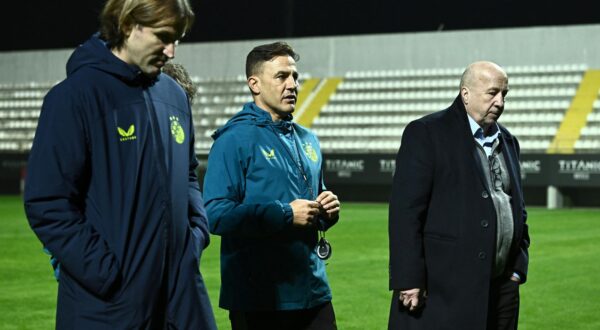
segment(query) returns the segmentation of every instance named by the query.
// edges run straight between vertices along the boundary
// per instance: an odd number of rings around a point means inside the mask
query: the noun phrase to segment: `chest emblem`
[[[316,151],[310,142],[307,142],[302,145],[304,152],[309,159],[314,162],[317,162],[318,160],[318,155]]]
[[[268,160],[275,159],[275,154],[274,149],[270,149],[270,151],[268,152],[263,149],[261,149],[262,153],[265,157]]]
[[[179,122],[179,121],[178,117],[174,116],[169,116],[170,122],[170,130],[173,137],[178,144],[182,144],[185,140],[185,134],[183,129]]]
[[[120,127],[117,127],[117,130],[120,137],[119,139],[121,142],[134,140],[136,139],[135,132],[135,127],[132,123],[128,129],[127,131],[126,131]]]

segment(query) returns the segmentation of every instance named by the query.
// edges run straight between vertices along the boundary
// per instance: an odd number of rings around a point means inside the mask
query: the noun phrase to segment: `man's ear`
[[[249,87],[252,93],[256,95],[259,94],[260,94],[260,82],[259,78],[254,75],[251,75],[247,80],[248,87]]]
[[[468,88],[463,86],[464,87],[461,87],[460,93],[462,100],[465,105],[467,105],[469,100],[469,96],[470,92]]]
[[[125,40],[129,38],[129,37],[132,33],[133,29],[137,28],[139,26],[136,24],[126,24],[122,26],[122,32]]]

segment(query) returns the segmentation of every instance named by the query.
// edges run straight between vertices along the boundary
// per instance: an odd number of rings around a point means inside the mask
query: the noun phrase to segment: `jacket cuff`
[[[285,203],[285,204],[278,201],[276,202],[281,205],[283,212],[283,218],[286,225],[292,224],[293,222],[293,211],[291,206],[289,203]]]
[[[264,217],[267,227],[273,229],[268,231],[277,231],[282,230],[292,224],[293,220],[293,212],[290,203],[283,203],[277,200],[268,207],[265,218]]]

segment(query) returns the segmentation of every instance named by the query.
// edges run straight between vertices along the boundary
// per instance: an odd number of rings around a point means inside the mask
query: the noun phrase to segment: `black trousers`
[[[504,276],[497,279],[492,280],[490,287],[489,303],[488,308],[488,319],[487,330],[516,330],[518,326],[519,300],[519,284],[511,280],[507,277]]]
[[[337,330],[335,315],[331,302],[308,309],[284,311],[230,311],[229,316],[233,330]]]

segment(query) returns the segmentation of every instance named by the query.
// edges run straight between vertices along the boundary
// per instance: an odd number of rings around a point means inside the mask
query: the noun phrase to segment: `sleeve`
[[[339,217],[333,220],[328,220],[322,217],[319,217],[319,222],[318,227],[320,231],[326,231],[332,227],[338,222],[339,219]],[[323,170],[321,167],[321,170],[319,174],[319,194],[322,192],[327,190],[326,185],[325,187],[323,176]]]
[[[529,258],[528,251],[530,244],[530,237],[528,232],[527,217],[527,213],[523,197],[522,190],[520,193],[521,206],[522,214],[521,212],[522,222],[522,234],[521,239],[519,243],[519,251],[517,255],[513,266],[513,270],[518,273],[521,281],[520,284],[527,282],[527,277]],[[518,141],[514,136],[515,146],[515,151],[517,158],[517,163],[520,158],[520,149]],[[520,166],[516,166],[517,172],[517,180],[519,180],[519,186],[522,187],[520,168]]]
[[[210,232],[219,235],[231,235],[253,237],[267,236],[285,229],[292,224],[293,216],[290,204],[276,200],[260,203],[243,203],[245,192],[245,175],[248,163],[242,152],[248,149],[239,144],[240,138],[232,134],[224,134],[217,139],[213,145],[209,154],[207,170],[204,181],[204,193],[209,223]]]
[[[319,171],[318,176],[317,196],[321,194],[322,192],[327,190],[324,180],[323,167],[325,163],[322,154],[320,150],[320,142],[315,134],[311,132],[312,137],[314,140],[315,144],[319,146],[317,150],[319,156],[321,160],[321,167]],[[319,217],[318,224],[317,226],[319,231],[326,231],[337,223],[339,219],[339,217],[333,220],[328,220],[322,217]]]
[[[513,267],[514,271],[518,273],[521,281],[520,283],[524,283],[527,281],[528,263],[529,262],[528,251],[530,243],[530,239],[528,231],[528,226],[526,222],[527,217],[527,213],[524,207],[523,209],[523,223],[522,236],[521,240],[519,244],[519,253],[515,259],[515,263]]]
[[[116,257],[109,248],[106,242],[86,219],[83,210],[85,196],[89,182],[89,160],[85,127],[81,113],[83,107],[77,95],[60,84],[48,94],[45,98],[29,159],[24,201],[25,210],[30,226],[43,244],[60,263],[62,272],[66,272],[88,290],[101,297],[108,296],[119,278],[119,269]]]
[[[188,188],[188,214],[191,228],[194,232],[200,241],[199,247],[206,248],[210,242],[210,237],[208,227],[208,221],[198,180],[197,172],[198,163],[195,152],[195,134],[193,125],[190,119],[191,130],[190,128],[191,133],[189,157],[190,161],[189,169]]]
[[[418,288],[426,288],[426,269],[423,248],[423,228],[427,213],[432,187],[434,167],[431,144],[426,127],[423,123],[416,121],[411,123],[405,128],[402,138],[401,146],[397,155],[396,164],[389,206],[389,216],[390,290]]]

